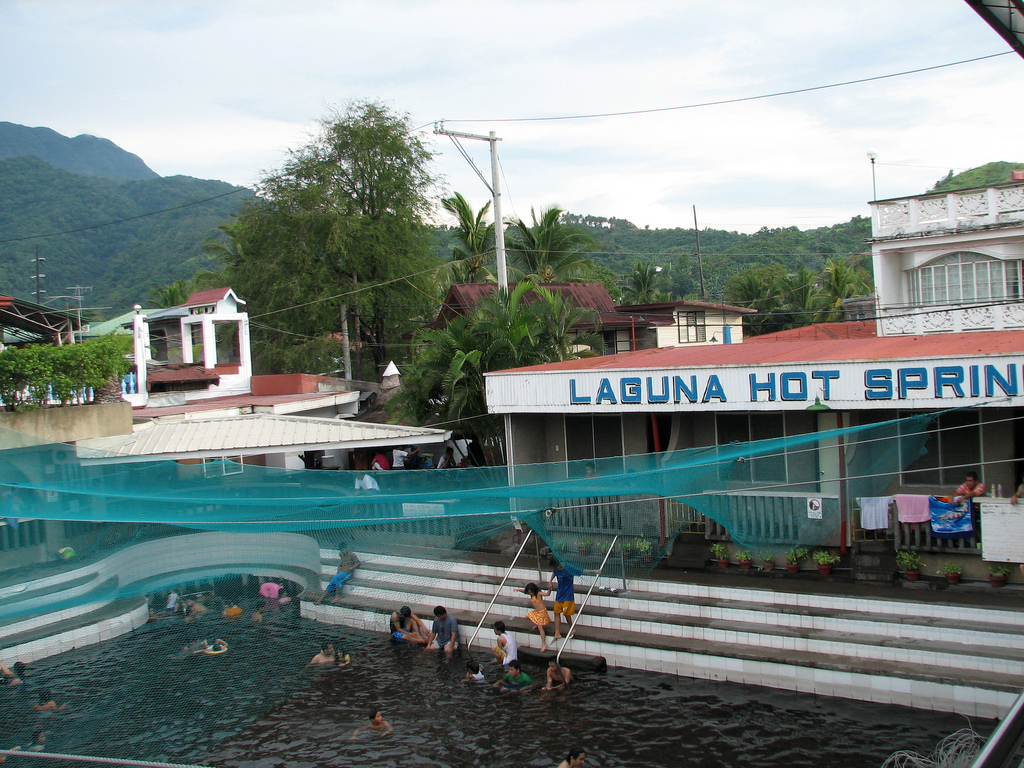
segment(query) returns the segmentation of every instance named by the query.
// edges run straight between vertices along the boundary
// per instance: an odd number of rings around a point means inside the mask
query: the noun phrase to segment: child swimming
[[[485,682],[484,672],[482,666],[479,662],[471,662],[466,663],[467,671],[465,682],[470,683],[481,683]]]

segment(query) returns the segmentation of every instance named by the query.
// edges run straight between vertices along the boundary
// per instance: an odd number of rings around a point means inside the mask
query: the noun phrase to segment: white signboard
[[[822,498],[818,498],[812,497],[807,499],[807,517],[810,519],[823,519],[823,513]]]
[[[982,543],[982,556],[985,561],[1019,563],[1024,561],[1024,505],[1011,505],[1008,499],[982,499],[980,503],[981,511],[981,528],[984,532]]]

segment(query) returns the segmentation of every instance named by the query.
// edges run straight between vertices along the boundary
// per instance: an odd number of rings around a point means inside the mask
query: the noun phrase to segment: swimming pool
[[[248,621],[250,604],[242,621],[230,622],[212,610],[190,625],[177,620],[157,621],[123,637],[35,662],[29,671],[29,690],[0,690],[7,744],[26,744],[35,725],[46,726],[49,751],[207,764],[235,768],[420,765],[441,767],[555,766],[573,742],[587,748],[589,766],[764,766],[827,765],[842,768],[878,767],[897,748],[928,752],[941,737],[967,724],[964,717],[723,683],[713,683],[627,670],[582,674],[572,692],[498,696],[489,687],[465,685],[465,654],[447,663],[436,654],[388,643],[383,636],[301,620],[292,606],[257,626]],[[350,667],[328,670],[306,666],[323,638],[334,639],[354,656]],[[231,650],[220,656],[182,656],[183,644],[202,637],[224,637]],[[366,732],[350,742],[352,730],[367,723],[369,709],[380,706],[395,732],[384,738]],[[42,718],[30,710],[33,691],[47,686],[68,709]],[[975,729],[987,734],[993,722],[973,722]],[[528,664],[525,671],[542,680],[542,669]]]

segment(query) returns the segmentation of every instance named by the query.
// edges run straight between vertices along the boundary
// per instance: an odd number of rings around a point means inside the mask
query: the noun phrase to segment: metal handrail
[[[490,602],[484,612],[476,628],[472,637],[467,644],[467,649],[471,648],[472,644],[476,639],[489,612],[496,600],[514,568],[515,568],[519,558],[525,548],[529,538],[533,535],[534,531],[530,530],[524,538],[518,552],[513,560]]]
[[[555,662],[559,664],[562,653],[566,645],[575,633],[579,620],[583,613],[597,582],[601,575],[609,557],[614,550],[619,537],[617,533],[612,540],[611,544],[603,559],[601,564],[579,609],[576,613],[572,626],[563,639],[556,655]]]
[[[1024,739],[1024,692],[1022,692],[984,746],[970,768],[1001,768],[1005,766],[1020,764],[1018,760],[1011,761]]]

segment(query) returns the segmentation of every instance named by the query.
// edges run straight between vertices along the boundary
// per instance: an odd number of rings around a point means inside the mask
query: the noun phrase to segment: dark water
[[[256,628],[247,621],[232,623],[211,612],[193,626],[176,620],[152,623],[130,635],[33,663],[26,691],[0,690],[3,745],[27,744],[33,727],[46,727],[48,751],[252,768],[335,766],[554,767],[572,744],[581,744],[588,752],[587,767],[656,766],[831,766],[835,768],[879,766],[896,749],[928,753],[943,736],[969,724],[965,717],[623,670],[582,674],[572,692],[499,695],[486,686],[464,684],[465,655],[447,663],[435,653],[388,644],[384,636],[319,625],[287,611]],[[326,636],[354,655],[350,667],[329,670],[305,666]],[[186,641],[223,636],[231,648],[222,656],[182,656]],[[381,708],[395,733],[382,737],[365,731],[352,741],[349,737],[375,707]],[[41,717],[29,707],[44,686],[67,710]],[[974,721],[975,730],[988,734],[994,723]],[[543,681],[542,668],[525,665],[526,672]]]

